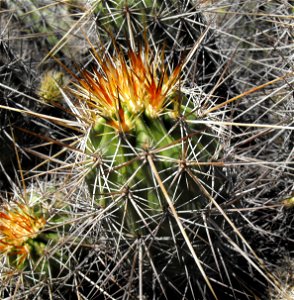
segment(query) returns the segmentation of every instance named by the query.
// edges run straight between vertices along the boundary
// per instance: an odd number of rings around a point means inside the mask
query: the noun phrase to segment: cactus
[[[23,32],[34,35],[44,38],[44,43],[51,47],[55,46],[58,42],[63,33],[70,29],[73,23],[68,11],[68,6],[64,5],[61,3],[55,3],[49,6],[47,1],[24,0],[20,4],[19,1],[12,0],[10,1],[5,1],[8,9],[9,10],[13,11],[14,14],[23,25]],[[56,19],[57,15],[59,20],[58,24],[56,23]],[[64,48],[64,53],[68,54]]]
[[[161,194],[152,177],[153,172],[148,163],[147,156],[152,156],[162,180],[168,188],[178,208],[196,210],[200,208],[206,203],[196,185],[187,175],[185,168],[189,168],[188,164],[192,165],[193,172],[197,172],[207,186],[211,186],[212,178],[205,171],[206,167],[197,167],[196,158],[198,163],[209,162],[217,158],[218,141],[205,126],[196,126],[190,123],[198,119],[193,113],[192,103],[182,99],[185,97],[175,91],[181,68],[181,63],[169,74],[166,67],[163,55],[154,55],[148,45],[144,45],[146,49],[137,52],[129,51],[128,55],[130,62],[125,61],[122,53],[118,52],[117,60],[109,58],[104,63],[96,52],[96,60],[102,62],[100,66],[104,74],[100,74],[95,68],[93,74],[87,71],[82,72],[83,77],[79,79],[80,87],[71,91],[83,101],[87,102],[92,114],[93,126],[89,134],[88,151],[93,156],[101,154],[104,159],[100,165],[96,163],[88,178],[91,191],[95,190],[99,204],[103,207],[108,206],[114,200],[98,195],[111,192],[126,193],[118,205],[122,211],[129,205],[128,211],[133,209],[133,213],[127,213],[126,219],[130,218],[128,226],[140,228],[143,220],[137,209],[148,212],[152,216],[164,211],[166,207]],[[132,190],[134,196],[142,199],[142,204],[134,208],[127,200]],[[97,188],[95,183],[101,175],[101,182]],[[220,178],[215,178],[215,186],[221,186],[217,182]],[[104,170],[99,170],[101,165]]]
[[[0,255],[1,273],[3,288],[12,289],[17,289],[17,284],[14,279],[17,275],[22,277],[23,287],[27,290],[39,282],[40,288],[47,281],[51,282],[52,287],[60,285],[62,280],[64,284],[68,275],[72,272],[72,260],[67,248],[60,246],[60,244],[71,238],[70,233],[70,227],[68,223],[70,212],[68,208],[63,202],[64,195],[52,187],[47,186],[46,193],[37,192],[35,188],[24,193],[24,197],[19,197],[2,208],[0,215]],[[48,199],[41,199],[46,195]]]
[[[40,235],[40,231],[44,228],[46,222],[44,218],[39,216],[32,212],[30,208],[21,204],[17,204],[18,207],[14,209],[12,208],[8,209],[0,214],[0,225],[1,231],[0,250],[4,255],[8,256],[10,264],[21,268],[28,258],[40,257],[43,251],[43,243],[37,242]]]
[[[64,83],[64,74],[61,72],[55,72],[49,71],[44,74],[44,75],[41,81],[39,94],[42,99],[46,102],[52,103],[56,102],[61,101],[62,97],[61,93],[58,86],[62,86]]]
[[[184,240],[179,229],[179,218],[191,217],[209,204],[206,193],[220,198],[224,178],[213,169],[213,164],[221,155],[219,138],[206,125],[196,124],[200,117],[195,113],[196,103],[181,91],[179,83],[180,75],[184,61],[179,63],[172,71],[168,66],[163,50],[152,49],[146,40],[144,45],[139,45],[135,51],[130,47],[126,55],[116,44],[116,53],[114,57],[108,55],[105,59],[93,49],[95,60],[100,64],[93,68],[93,72],[83,70],[70,92],[88,107],[83,109],[90,123],[87,145],[87,153],[94,161],[86,177],[90,189],[99,206],[105,209],[105,213],[117,228],[117,239],[145,239],[150,242],[154,239],[163,239],[167,245],[158,251],[158,241],[149,249],[153,260],[158,264],[163,256],[154,253],[175,247],[182,248],[183,253],[187,251]],[[175,261],[166,268],[166,273],[171,273],[181,265]],[[205,233],[199,228],[199,236],[205,239]]]

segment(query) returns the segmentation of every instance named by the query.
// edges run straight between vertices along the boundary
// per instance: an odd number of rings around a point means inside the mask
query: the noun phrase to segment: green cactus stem
[[[70,91],[88,105],[93,125],[91,129],[87,143],[88,154],[102,159],[95,162],[87,177],[87,182],[98,203],[101,207],[108,208],[109,214],[121,226],[123,231],[135,237],[157,232],[161,235],[171,235],[170,228],[171,224],[165,217],[168,213],[168,206],[149,166],[147,157],[151,156],[163,182],[167,189],[176,209],[182,211],[196,212],[207,205],[208,201],[195,182],[189,175],[188,169],[196,175],[198,179],[210,192],[215,191],[222,185],[223,179],[210,172],[210,165],[217,156],[219,151],[220,145],[217,137],[213,135],[210,129],[203,125],[192,125],[187,121],[198,119],[187,101],[179,100],[178,81],[180,77],[181,63],[171,71],[167,70],[164,59],[164,54],[153,54],[148,44],[136,51],[129,49],[128,54],[129,61],[124,56],[121,49],[117,49],[117,57],[107,58],[103,61],[96,52],[95,56],[101,67],[101,73],[94,69],[92,73],[82,70],[82,76],[76,84],[76,88]]]

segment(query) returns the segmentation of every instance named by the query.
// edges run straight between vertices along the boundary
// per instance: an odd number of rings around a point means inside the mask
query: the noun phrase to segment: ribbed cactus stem
[[[217,152],[219,145],[218,140],[205,125],[196,125],[189,122],[197,119],[194,108],[178,87],[177,82],[180,76],[181,64],[177,65],[173,70],[168,70],[164,57],[163,52],[158,50],[153,53],[149,45],[138,47],[138,52],[129,48],[127,59],[117,45],[117,56],[113,57],[108,56],[104,61],[98,53],[94,53],[100,68],[91,73],[85,70],[81,72],[81,78],[72,93],[88,104],[90,113],[93,117],[94,126],[90,130],[87,149],[90,155],[99,155],[100,163],[95,162],[87,177],[87,181],[94,197],[100,206],[106,208],[109,216],[114,218],[116,222],[120,224],[124,231],[135,236],[141,236],[157,230],[159,235],[170,235],[170,226],[176,226],[175,222],[170,222],[165,217],[168,213],[162,190],[156,181],[152,170],[147,160],[147,156],[151,155],[163,183],[168,191],[176,209],[187,211],[196,211],[206,205],[207,201],[186,170],[190,167],[209,190],[215,190],[220,184],[212,184],[220,180],[212,174],[205,174],[209,169],[209,164]],[[197,161],[207,162],[207,166],[197,166]],[[193,166],[187,166],[191,160]]]
[[[154,156],[154,162],[162,179],[166,183],[171,195],[177,195],[176,205],[182,209],[199,209],[203,204],[203,197],[193,181],[186,175],[176,183],[171,184],[173,175],[177,170],[176,166],[184,169],[185,167],[181,161],[182,147],[179,130],[168,131],[177,121],[168,117],[154,119],[141,115],[135,119],[133,129],[128,132],[121,132],[107,124],[106,119],[100,118],[91,131],[88,141],[93,153],[100,153],[105,163],[103,175],[98,171],[98,167],[94,168],[87,178],[91,190],[96,190],[96,199],[101,207],[108,207],[113,201],[117,201],[117,196],[110,196],[111,193],[123,195],[115,207],[113,215],[122,220],[127,231],[133,234],[147,234],[148,230],[142,230],[144,221],[143,212],[139,213],[140,209],[145,211],[149,219],[149,230],[152,230],[158,225],[158,220],[152,225],[152,216],[163,214],[166,209],[166,205],[162,199],[162,192],[156,185],[150,168],[146,160],[147,152]],[[203,136],[195,147],[194,151],[200,151],[201,155],[210,158],[215,153],[211,153],[217,145],[213,138]],[[104,177],[102,185],[97,184],[98,176]],[[143,200],[129,199],[134,196]],[[125,191],[131,191],[132,196]],[[210,184],[209,177],[206,184]],[[196,165],[192,168],[198,169]],[[208,144],[203,144],[206,140]]]

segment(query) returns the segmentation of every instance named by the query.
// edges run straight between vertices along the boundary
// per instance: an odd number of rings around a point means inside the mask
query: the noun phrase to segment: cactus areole
[[[106,207],[112,212],[108,215],[113,217],[123,230],[135,235],[140,235],[152,232],[157,228],[159,233],[163,228],[164,234],[170,235],[169,228],[167,232],[162,225],[169,212],[161,190],[154,177],[154,172],[148,163],[147,156],[151,156],[160,175],[161,179],[168,190],[176,208],[186,210],[198,210],[206,201],[194,182],[185,170],[190,159],[194,164],[194,171],[198,172],[198,178],[203,178],[206,186],[212,187],[212,176],[205,174],[205,168],[195,167],[195,162],[202,160],[206,161],[210,160],[215,151],[217,144],[213,136],[206,135],[207,128],[191,125],[185,120],[197,117],[192,112],[194,107],[188,101],[179,91],[179,82],[182,66],[181,62],[173,69],[167,62],[163,50],[152,50],[146,42],[144,47],[138,47],[138,51],[130,49],[125,53],[116,46],[116,55],[103,58],[94,51],[94,57],[97,65],[92,72],[85,70],[81,71],[80,76],[71,91],[83,104],[86,119],[92,121],[90,132],[87,136],[87,154],[100,159],[95,159],[92,167],[87,176],[87,181],[94,196],[101,207]]]

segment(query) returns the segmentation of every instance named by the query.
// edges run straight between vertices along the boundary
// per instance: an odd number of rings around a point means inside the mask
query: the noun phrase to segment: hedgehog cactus
[[[184,94],[180,87],[181,70],[185,63],[185,59],[173,68],[165,60],[164,51],[154,50],[146,42],[136,50],[130,46],[127,54],[117,46],[115,55],[103,58],[93,49],[95,60],[98,64],[91,73],[84,69],[71,91],[87,108],[83,107],[84,118],[91,123],[86,143],[87,154],[92,158],[92,164],[87,173],[86,178],[94,199],[102,207],[108,220],[105,227],[109,229],[109,236],[115,237],[116,243],[123,245],[125,240],[127,244],[142,240],[149,245],[146,253],[158,272],[163,272],[169,282],[173,282],[175,269],[186,278],[185,269],[181,264],[189,265],[188,260],[193,258],[213,295],[215,294],[190,241],[195,239],[195,219],[200,211],[210,205],[209,197],[221,195],[222,178],[216,174],[213,165],[220,152],[220,143],[216,135],[206,126],[197,122],[200,117],[196,115],[197,104],[194,98]],[[197,244],[200,248],[206,245],[200,241],[207,239],[207,233],[200,225],[197,230]],[[164,255],[173,248],[181,259]],[[135,250],[134,257],[139,254]],[[185,223],[184,227],[181,218]]]
[[[178,64],[173,70],[168,70],[164,56],[164,52],[153,53],[146,42],[144,47],[139,47],[138,51],[129,48],[126,60],[122,51],[117,49],[116,57],[109,57],[104,60],[96,53],[95,57],[101,69],[94,68],[92,73],[86,70],[82,71],[82,77],[78,79],[79,83],[72,92],[82,100],[87,102],[93,123],[87,144],[88,151],[95,159],[95,163],[87,179],[90,187],[101,207],[109,207],[119,215],[119,223],[130,233],[136,236],[152,232],[161,223],[167,209],[167,205],[162,192],[154,176],[154,171],[158,173],[173,200],[174,206],[180,210],[196,211],[207,204],[194,179],[189,176],[189,172],[196,172],[198,178],[202,178],[204,185],[210,189],[216,189],[212,185],[215,180],[215,186],[220,178],[213,178],[212,174],[206,174],[207,168],[199,165],[204,163],[209,164],[219,146],[215,138],[207,128],[191,126],[188,122],[197,119],[192,107],[179,91],[179,81],[182,64]],[[150,157],[155,165],[150,165]]]
[[[197,26],[204,16],[195,8],[200,4],[196,1],[186,0],[177,1],[171,0],[144,1],[138,0],[117,0],[113,1],[103,0],[94,3],[93,8],[97,27],[96,28],[100,41],[111,48],[111,41],[109,37],[113,35],[115,37],[116,43],[127,47],[127,41],[126,37],[131,37],[131,46],[135,47],[132,38],[142,41],[147,30],[153,44],[159,43],[164,44],[165,49],[169,51],[169,60],[175,59],[179,52],[183,52],[189,48],[201,34],[203,27]],[[201,62],[198,67],[205,73],[210,70],[202,70]],[[209,58],[208,64],[212,67],[212,60]],[[209,53],[202,53],[206,56]],[[180,17],[175,18],[176,14]],[[188,18],[184,18],[187,14]]]
[[[64,5],[64,3],[54,3],[54,5],[48,5],[47,1],[24,0],[20,3],[14,0],[4,1],[7,6],[9,10],[13,11],[15,15],[24,26],[21,30],[29,32],[30,31],[44,37],[49,46],[53,46],[59,41],[61,33],[65,32],[69,29],[73,22],[69,15],[67,6]],[[56,16],[58,15],[63,17],[59,17],[60,22],[56,26]]]
[[[43,248],[44,248],[42,243],[38,242],[38,238],[42,229],[43,229],[47,221],[41,216],[37,216],[27,205],[18,204],[16,208],[7,208],[5,212],[0,212],[0,253],[7,255],[11,264],[19,267],[23,266],[27,259],[36,256],[41,257]]]
[[[2,266],[3,275],[8,277],[11,270],[18,271],[24,271],[24,274],[31,274],[25,277],[26,285],[30,285],[33,278],[40,280],[48,278],[54,278],[60,276],[64,276],[64,268],[70,268],[70,264],[68,260],[68,255],[65,250],[57,246],[60,241],[60,234],[67,235],[70,227],[63,224],[68,217],[67,212],[60,209],[55,213],[49,212],[48,205],[42,206],[45,202],[37,192],[31,192],[26,194],[28,201],[23,201],[19,199],[8,205],[6,205],[0,213],[0,255]],[[64,262],[67,262],[65,267]]]
[[[112,32],[116,32],[123,31],[124,34],[129,30],[129,26],[140,28],[144,27],[145,23],[150,19],[149,15],[160,9],[162,5],[162,1],[154,1],[146,0],[148,1],[127,0],[129,1],[121,0],[117,0],[115,1],[99,1],[95,6],[94,12],[97,16],[97,20],[98,26],[100,26],[105,30]],[[173,3],[168,3],[171,5]],[[151,14],[151,18],[153,17]]]
[[[114,55],[107,54],[103,57],[92,47],[93,56],[97,65],[93,67],[92,71],[82,70],[70,92],[80,103],[80,116],[89,126],[85,141],[86,153],[91,159],[91,163],[86,171],[86,179],[93,199],[104,210],[105,220],[104,227],[110,240],[115,239],[115,246],[124,248],[143,240],[148,247],[142,259],[145,265],[153,264],[157,271],[163,273],[166,280],[183,292],[186,287],[186,268],[194,267],[189,271],[195,273],[195,267],[199,269],[196,281],[202,277],[215,297],[215,293],[195,252],[195,244],[200,252],[206,247],[207,233],[201,219],[201,213],[211,206],[211,198],[222,200],[223,195],[222,188],[224,184],[223,174],[215,168],[221,155],[221,145],[218,135],[207,125],[201,119],[200,99],[184,93],[181,71],[186,65],[186,58],[174,66],[165,58],[164,49],[153,48],[145,38],[145,43],[140,45],[135,49],[130,45],[127,52],[116,44]],[[146,270],[146,280],[150,280],[150,265]],[[133,249],[133,260],[138,254],[138,249]],[[165,255],[170,251],[175,251],[176,255]],[[195,241],[195,225],[197,229],[197,238]],[[180,275],[182,283],[176,283]],[[178,276],[174,277],[176,269]]]

